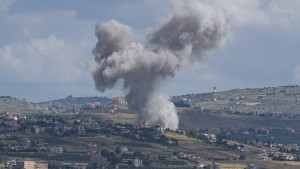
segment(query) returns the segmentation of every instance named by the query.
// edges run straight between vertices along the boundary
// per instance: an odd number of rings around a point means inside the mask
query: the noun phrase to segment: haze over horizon
[[[119,96],[124,96],[125,92],[119,87],[102,94],[96,91],[93,80],[86,66],[86,60],[93,58],[92,51],[98,39],[94,35],[96,24],[105,22],[114,19],[131,26],[137,34],[139,41],[145,42],[145,36],[154,28],[165,20],[173,6],[167,0],[117,1],[92,0],[88,3],[78,0],[54,1],[22,0],[0,0],[0,7],[0,65],[0,95],[9,95],[35,102],[63,98],[68,95],[79,96],[93,96],[98,95],[110,97]],[[274,86],[293,84],[298,85],[300,81],[300,59],[298,49],[300,42],[300,34],[298,30],[300,23],[300,1],[294,0],[272,0],[268,1],[252,0],[243,1],[235,0],[201,0],[201,2],[223,10],[230,17],[231,27],[231,33],[224,47],[213,52],[211,57],[201,64],[192,64],[183,68],[174,79],[169,78],[163,89],[170,95],[177,95],[189,93],[210,92],[215,85],[219,91],[236,88]]]

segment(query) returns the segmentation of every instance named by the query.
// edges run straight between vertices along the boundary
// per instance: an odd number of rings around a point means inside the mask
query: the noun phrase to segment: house
[[[148,160],[151,161],[158,161],[159,160],[159,156],[155,154],[148,154],[147,157]]]
[[[43,139],[37,139],[36,141],[35,139],[35,144],[38,151],[46,151],[47,150],[47,146],[46,148],[45,143]]]
[[[130,133],[130,130],[126,128],[121,128],[121,136],[122,134],[126,134]]]
[[[34,126],[32,127],[33,133],[38,134],[40,133],[40,127],[38,126]]]
[[[181,135],[186,135],[186,131],[184,130],[178,130],[178,134]]]
[[[121,153],[126,152],[128,152],[128,147],[124,146],[122,146],[120,147]]]
[[[97,167],[105,167],[106,165],[106,158],[102,156],[101,157],[101,153],[91,153],[90,155],[90,159],[91,163],[95,164]]]
[[[204,136],[208,141],[210,143],[215,143],[217,139],[216,140],[216,135],[214,134],[204,134]]]
[[[162,133],[164,133],[164,128],[160,126],[156,126],[156,128],[157,132]]]
[[[24,161],[24,169],[35,169],[35,164],[37,164],[33,161]]]
[[[44,146],[45,144],[44,140],[42,139],[38,139],[35,141],[35,145],[38,147]]]
[[[104,120],[105,125],[106,124],[110,124],[111,125],[115,122],[113,121],[115,120],[108,119]]]
[[[31,145],[31,140],[30,140],[26,137],[22,137],[21,140],[21,147],[24,149],[26,149],[30,147]]]
[[[55,146],[50,148],[50,152],[56,155],[58,154],[62,154],[63,152],[63,148],[59,146]]]
[[[258,157],[258,159],[263,160],[267,160],[268,158],[268,154],[266,153],[261,153],[257,155]]]
[[[8,127],[9,125],[9,130],[13,131],[17,131],[19,127],[16,115],[15,117],[14,117],[10,119],[9,120],[7,123]]]
[[[133,161],[133,159],[129,158],[122,158],[121,161],[122,164],[130,164],[128,163]]]
[[[17,164],[16,160],[11,160],[6,162],[6,166],[11,167],[18,165]]]
[[[197,166],[195,167],[200,168],[204,168],[205,166],[205,164],[199,159],[197,162]]]
[[[209,164],[208,167],[210,169],[219,169],[219,166],[214,162],[213,162]]]
[[[185,153],[181,152],[178,154],[179,158],[183,159],[185,155]]]
[[[89,142],[88,146],[91,147],[95,148],[96,146],[97,148],[97,144],[92,142]]]
[[[298,145],[296,144],[288,144],[286,147],[286,149],[290,151],[293,150],[298,151],[299,149]]]
[[[48,169],[48,164],[44,163],[36,163],[35,168],[36,169]]]
[[[24,169],[48,169],[48,164],[44,163],[37,163],[34,161],[24,161]]]
[[[245,152],[249,150],[248,149],[244,147],[239,146],[238,145],[237,150],[241,152]]]
[[[175,143],[170,137],[167,142],[167,144],[171,144],[169,145],[174,144],[175,144]]]
[[[142,166],[142,160],[138,159],[134,159],[133,162],[133,166],[137,168],[141,166]]]
[[[112,104],[117,105],[127,105],[127,100],[126,102],[125,98],[117,97],[118,98],[113,98],[112,100]]]
[[[247,169],[260,169],[260,167],[252,163],[250,163],[247,165]]]
[[[289,154],[283,157],[285,157],[285,160],[290,161],[296,160],[294,159],[296,158],[292,155]]]
[[[178,161],[178,156],[172,155],[171,155],[170,156],[166,158],[166,160],[171,161]]]
[[[128,152],[128,147],[124,146],[118,146],[115,150],[116,153],[119,154],[123,154],[124,152]]]
[[[79,127],[78,125],[78,136],[85,136],[86,135],[86,131],[84,125],[80,125]]]

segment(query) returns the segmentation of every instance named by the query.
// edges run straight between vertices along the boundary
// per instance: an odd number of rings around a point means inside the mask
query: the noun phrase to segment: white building
[[[35,169],[48,169],[48,164],[44,163],[38,163],[35,165]]]
[[[44,163],[37,163],[34,161],[24,161],[24,169],[48,169],[48,164]]]
[[[21,140],[21,144],[22,148],[26,149],[30,147],[31,145],[31,140],[30,140],[27,138],[22,138]]]
[[[50,152],[54,154],[61,154],[63,152],[63,148],[59,146],[55,146],[50,148]]]
[[[7,161],[6,166],[10,167],[15,166],[16,166],[17,163],[16,160],[9,160],[11,161]]]
[[[141,166],[142,166],[142,160],[136,159],[134,159],[133,162],[133,166],[137,168]]]
[[[24,169],[35,169],[35,166],[37,164],[33,161],[24,161]]]
[[[85,136],[86,134],[85,126],[84,125],[80,125],[79,127],[78,125],[78,135],[81,136]]]

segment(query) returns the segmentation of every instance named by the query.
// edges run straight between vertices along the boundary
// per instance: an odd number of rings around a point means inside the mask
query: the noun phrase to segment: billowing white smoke
[[[95,66],[93,73],[96,89],[102,92],[113,88],[119,79],[123,79],[123,87],[130,92],[125,96],[130,110],[138,114],[138,122],[146,122],[150,125],[160,125],[166,128],[176,129],[179,122],[175,107],[168,96],[161,91],[159,87],[161,82],[167,77],[173,77],[179,69],[184,63],[192,58],[199,60],[205,56],[207,52],[223,44],[225,38],[228,32],[228,23],[223,15],[210,7],[197,4],[197,8],[193,7],[184,9],[179,12],[174,14],[151,33],[147,36],[147,42],[146,46],[134,40],[134,34],[131,28],[114,20],[96,26],[96,34],[98,41],[93,53],[95,57],[93,66]]]

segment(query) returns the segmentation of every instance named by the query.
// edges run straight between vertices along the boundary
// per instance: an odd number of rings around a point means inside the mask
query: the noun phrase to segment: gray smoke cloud
[[[92,64],[93,70],[92,76],[94,78],[96,89],[101,92],[114,88],[118,81],[122,80],[124,89],[128,90],[126,97],[129,109],[138,115],[137,122],[145,122],[149,125],[160,125],[165,128],[177,129],[179,121],[175,107],[170,100],[169,96],[162,92],[159,85],[168,77],[174,77],[177,71],[187,62],[192,59],[201,61],[211,50],[224,44],[224,41],[229,29],[228,22],[222,13],[208,6],[198,4],[194,5],[186,6],[171,15],[158,27],[153,30],[147,37],[147,41],[145,45],[140,43],[135,40],[133,30],[128,26],[120,23],[114,20],[97,25],[95,33],[98,39],[96,46],[93,51],[95,57]]]

